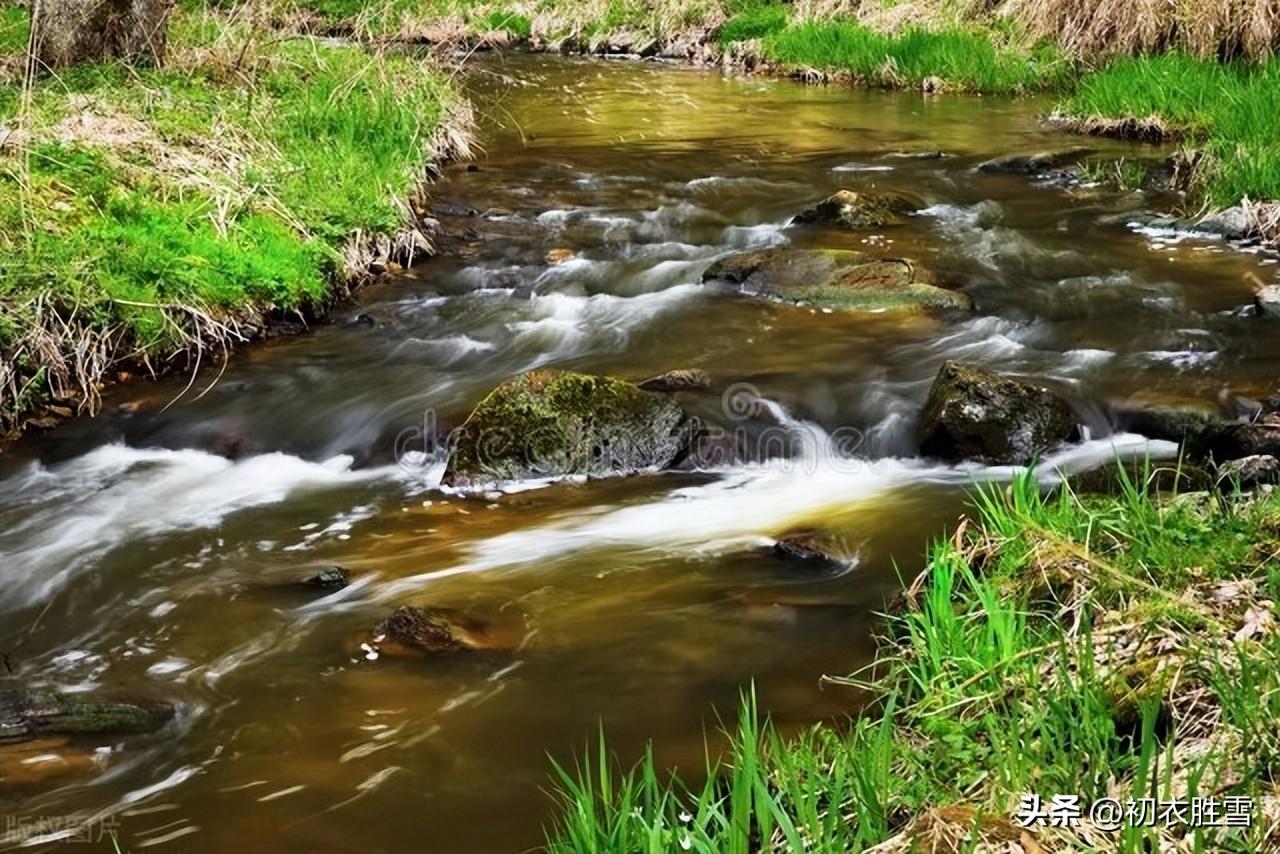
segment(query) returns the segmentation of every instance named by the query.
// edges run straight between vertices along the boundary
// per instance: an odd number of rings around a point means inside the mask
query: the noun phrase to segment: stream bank
[[[291,36],[240,10],[179,9],[170,21],[172,50],[164,69],[127,68],[119,64],[74,68],[41,77],[24,92],[20,65],[0,81],[0,250],[7,256],[0,275],[0,437],[10,441],[26,427],[48,429],[76,413],[96,413],[104,385],[137,376],[197,372],[247,342],[301,331],[322,320],[351,290],[433,252],[434,222],[426,211],[425,186],[442,163],[467,155],[472,116],[444,74],[426,57],[386,54],[358,44]],[[5,26],[26,26],[6,11]],[[26,45],[6,32],[3,44]]]
[[[973,521],[931,547],[928,561],[886,620],[877,663],[850,677],[826,677],[828,691],[870,696],[863,716],[784,738],[766,722],[753,694],[745,695],[731,745],[721,758],[696,771],[692,788],[648,756],[627,772],[601,739],[578,764],[558,770],[559,811],[548,835],[550,853],[695,851],[828,852],[1000,851],[1018,854],[1133,850],[1268,851],[1280,844],[1280,801],[1275,794],[1280,641],[1275,614],[1280,497],[1273,488],[1155,495],[1147,480],[1155,470],[1140,468],[1136,479],[1117,471],[1114,497],[1078,496],[1068,486],[1048,495],[1032,477],[1019,477],[1006,488],[980,488]]]

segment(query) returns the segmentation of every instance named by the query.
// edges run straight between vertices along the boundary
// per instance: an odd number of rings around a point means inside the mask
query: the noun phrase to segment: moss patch
[[[534,371],[509,380],[487,395],[455,434],[446,480],[459,484],[577,474],[602,475],[667,467],[684,454],[693,436],[685,411],[667,397],[642,390],[628,382],[613,378],[558,371]]]

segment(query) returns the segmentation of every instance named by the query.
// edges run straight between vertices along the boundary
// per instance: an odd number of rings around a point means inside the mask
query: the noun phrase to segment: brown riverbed
[[[548,810],[549,755],[570,762],[604,725],[614,746],[633,759],[650,738],[663,761],[700,765],[704,742],[753,679],[763,705],[787,728],[856,710],[857,696],[819,685],[822,673],[846,673],[869,660],[874,613],[964,510],[968,486],[1008,471],[944,466],[913,458],[915,421],[933,375],[946,357],[1054,379],[1083,399],[1217,400],[1222,390],[1260,396],[1280,373],[1280,333],[1245,310],[1257,281],[1276,282],[1275,259],[1203,236],[1139,225],[1163,199],[1068,182],[975,172],[992,155],[1079,143],[1038,123],[1048,103],[815,88],[653,64],[520,57],[474,67],[470,80],[483,116],[477,172],[453,166],[434,194],[449,239],[444,256],[369,292],[332,326],[244,352],[202,397],[212,373],[168,409],[186,380],[116,389],[104,415],[29,438],[0,462],[0,619],[19,678],[175,701],[179,721],[154,737],[49,745],[42,763],[9,754],[29,774],[0,793],[13,843],[32,820],[94,815],[117,829],[124,850],[521,851],[538,846]],[[782,454],[768,461],[727,461],[711,469],[461,496],[438,490],[438,469],[412,453],[421,424],[455,425],[497,381],[533,367],[563,367],[638,379],[676,367],[707,370],[714,387],[684,398],[690,409],[724,432],[787,437]],[[706,266],[733,249],[774,246],[851,248],[911,260],[977,302],[975,315],[828,314],[761,302],[700,284]],[[402,603],[454,608],[489,622],[512,649],[451,659],[365,660],[352,639]],[[787,229],[788,217],[841,187],[911,192],[929,203],[911,222],[875,233],[835,234]],[[851,558],[844,568],[817,571],[760,554],[769,539],[801,526],[827,529]],[[290,583],[329,563],[348,567],[358,583],[330,597]],[[1090,425],[1094,440],[1053,460],[1080,466],[1113,453],[1101,409]],[[1159,153],[1113,144],[1102,156]],[[1145,450],[1139,437],[1117,438],[1127,454]],[[839,431],[861,437],[854,447],[827,441]],[[555,248],[574,253],[566,264],[545,260]]]

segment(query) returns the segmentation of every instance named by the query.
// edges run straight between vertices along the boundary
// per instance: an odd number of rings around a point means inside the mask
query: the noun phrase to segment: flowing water
[[[20,762],[0,796],[10,845],[42,819],[90,815],[115,827],[126,850],[518,851],[537,846],[547,812],[548,754],[568,762],[605,726],[613,744],[633,759],[651,737],[663,762],[700,764],[705,739],[753,679],[763,705],[784,728],[854,711],[859,697],[818,682],[868,661],[875,610],[919,564],[928,540],[954,527],[974,480],[1008,478],[1009,470],[946,466],[912,458],[914,425],[935,370],[946,357],[1053,378],[1092,402],[1125,397],[1214,400],[1222,389],[1260,395],[1280,373],[1280,335],[1243,310],[1257,281],[1276,281],[1275,259],[1196,235],[1135,226],[1153,198],[973,171],[986,156],[1075,142],[1037,124],[1047,103],[810,88],[660,65],[520,57],[474,67],[470,78],[484,117],[477,171],[453,166],[433,194],[451,239],[443,256],[367,292],[332,325],[245,351],[224,372],[205,371],[175,405],[186,379],[114,389],[103,414],[31,439],[0,461],[0,633],[19,677],[177,702],[179,719],[157,736],[92,743],[92,760]],[[412,451],[421,429],[456,424],[496,382],[541,365],[641,378],[674,368],[704,368],[715,385],[683,399],[693,412],[748,445],[770,430],[785,452],[719,462],[701,470],[604,480],[518,485],[497,493],[457,495],[439,489],[440,466]],[[912,259],[976,300],[974,316],[924,317],[828,314],[762,302],[700,284],[706,266],[735,248],[822,243]],[[398,604],[451,607],[492,623],[516,648],[472,657],[365,660],[358,638]],[[910,190],[931,204],[908,224],[876,234],[809,235],[787,227],[789,217],[839,187]],[[851,559],[842,571],[813,572],[761,553],[769,539],[796,527],[820,527],[840,539]],[[1111,434],[1099,413],[1088,441],[1045,462],[1043,475],[1124,454],[1168,454],[1169,446]],[[352,588],[327,596],[292,583],[330,563],[355,573]],[[886,154],[940,149],[943,159],[888,158]],[[561,247],[577,254],[558,266],[543,259]]]

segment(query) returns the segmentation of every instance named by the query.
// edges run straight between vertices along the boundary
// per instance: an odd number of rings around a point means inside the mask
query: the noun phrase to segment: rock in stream
[[[457,485],[571,475],[601,476],[667,468],[679,462],[687,453],[697,433],[696,423],[670,397],[641,389],[635,385],[615,378],[541,369],[508,380],[484,398],[454,435],[452,452],[444,482]]]
[[[905,223],[911,214],[926,207],[923,200],[892,192],[860,192],[842,189],[810,208],[795,216],[791,224],[846,228],[853,230],[872,229]]]
[[[997,374],[982,368],[949,360],[943,364],[930,390],[922,422],[921,447],[922,454],[951,461],[978,460],[992,464],[1026,464],[1053,447],[1078,438],[1078,429],[1072,407],[1055,392],[1031,382]]]
[[[381,655],[396,656],[409,656],[460,653],[473,651],[510,649],[515,645],[512,638],[505,639],[486,623],[451,609],[401,606],[375,627],[359,647],[365,658],[374,659]]]
[[[152,732],[160,728],[174,716],[174,708],[166,704],[109,701],[78,694],[65,694],[51,688],[30,688],[12,684],[0,687],[0,742],[20,741],[50,735],[137,734]]]
[[[930,310],[973,310],[972,301],[966,294],[939,287],[929,282],[927,274],[909,259],[878,259],[853,250],[799,250],[777,248],[735,254],[713,264],[704,275],[704,282],[721,281],[735,285],[745,293],[791,304],[831,311],[848,311],[909,313]]]

